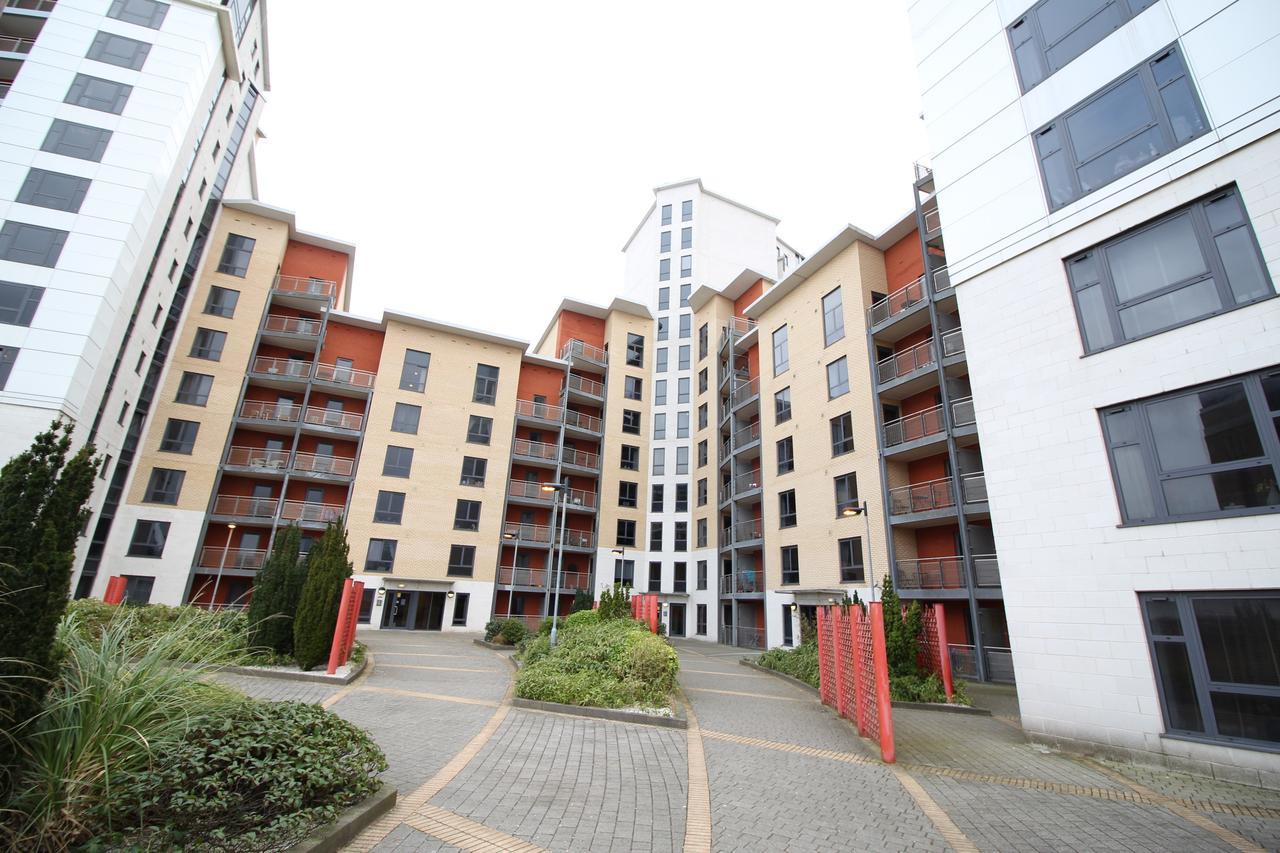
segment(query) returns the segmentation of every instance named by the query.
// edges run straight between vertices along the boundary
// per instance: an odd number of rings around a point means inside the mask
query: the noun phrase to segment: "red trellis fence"
[[[855,724],[861,736],[878,741],[883,762],[892,763],[896,760],[882,606],[878,601],[865,607],[858,605],[828,605],[818,607],[817,631],[819,650],[820,691],[821,701]]]
[[[364,585],[362,581],[357,581],[347,578],[344,582],[342,597],[327,669],[328,674],[335,674],[338,668],[348,660],[352,651]]]
[[[921,668],[927,671],[935,672],[941,677],[948,702],[953,698],[953,680],[948,648],[944,607],[942,602],[924,606],[919,661]]]

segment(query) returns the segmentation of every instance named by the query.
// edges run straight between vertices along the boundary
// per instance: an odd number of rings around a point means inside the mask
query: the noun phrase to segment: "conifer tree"
[[[325,532],[308,554],[306,578],[303,584],[294,622],[294,656],[303,671],[310,670],[327,659],[331,646],[340,606],[344,580],[352,575],[352,565],[349,559],[349,548],[342,517],[327,526]]]
[[[293,620],[297,603],[296,595],[290,598],[289,587],[291,576],[296,573],[299,561],[300,531],[296,523],[277,531],[271,554],[256,574],[253,593],[248,612],[251,645],[269,648],[280,654],[290,654],[293,642]]]

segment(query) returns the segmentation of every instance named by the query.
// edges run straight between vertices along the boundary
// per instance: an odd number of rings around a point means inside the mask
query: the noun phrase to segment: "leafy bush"
[[[890,683],[890,698],[894,701],[904,701],[928,703],[947,703],[943,682],[937,673],[931,672],[923,676],[915,675],[904,675],[891,678]]]
[[[300,839],[316,825],[334,820],[341,810],[373,794],[380,785],[376,775],[388,767],[383,753],[363,730],[315,705],[292,702],[261,703],[245,700],[217,719],[208,720],[193,728],[183,740],[164,749],[151,767],[119,779],[113,784],[110,801],[103,803],[103,824],[118,827],[146,827],[140,834],[150,846],[171,850],[194,842],[222,849],[281,849]],[[137,840],[129,829],[103,841],[115,844]]]
[[[630,619],[610,619],[598,611],[583,611],[569,616],[556,648],[552,650],[542,637],[527,645],[522,655],[524,666],[516,680],[516,694],[521,697],[574,705],[614,708],[629,706],[665,707],[675,686],[678,660],[674,649],[640,623]]]
[[[570,614],[581,611],[592,610],[594,603],[594,599],[589,591],[579,589],[576,593],[570,609]]]
[[[82,599],[68,602],[67,614],[74,617],[66,626],[93,641],[99,640],[108,626],[117,620],[127,631],[130,640],[141,645],[162,639],[169,652],[185,658],[199,659],[206,649],[223,656],[229,648],[245,654],[250,651],[248,618],[242,611],[218,610],[212,611],[188,605],[174,607],[157,604],[130,606],[109,605],[95,599]],[[183,626],[178,638],[171,635],[178,626]]]
[[[510,618],[497,622],[497,630],[491,641],[502,644],[517,645],[525,638],[528,633],[524,622],[518,619]]]
[[[601,620],[620,619],[631,619],[630,594],[630,588],[616,582],[612,587],[601,592],[600,603],[597,611]]]
[[[775,648],[764,653],[756,660],[759,665],[794,677],[815,688],[819,687],[818,649],[816,639],[805,642],[793,649]]]
[[[919,665],[920,638],[923,628],[923,614],[919,601],[913,601],[905,614],[890,576],[885,577],[882,595],[883,616],[887,659],[890,678],[916,678],[920,676]]]

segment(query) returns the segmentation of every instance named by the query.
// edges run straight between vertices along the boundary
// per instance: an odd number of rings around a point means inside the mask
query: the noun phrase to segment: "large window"
[[[1204,593],[1148,593],[1140,597],[1167,732],[1243,743],[1280,744],[1280,612],[1280,590],[1250,590],[1246,592]]]
[[[0,323],[21,326],[30,326],[43,295],[45,288],[9,282],[0,282]]]
[[[469,418],[466,442],[485,445],[490,444],[491,438],[493,419],[472,414]]]
[[[390,429],[397,432],[412,434],[418,433],[421,411],[420,406],[397,402],[394,408]]]
[[[657,350],[655,371],[662,374],[668,370],[668,348],[658,348]]]
[[[184,372],[181,378],[175,400],[179,403],[201,406],[207,405],[213,382],[213,376],[191,372]]]
[[[862,543],[860,537],[851,537],[838,540],[838,553],[841,582],[847,582],[862,583],[865,579]]]
[[[15,200],[21,203],[57,210],[74,213],[78,212],[91,185],[91,181],[87,178],[34,168],[30,168]]]
[[[832,448],[832,456],[838,456],[854,450],[854,439],[851,413],[845,413],[830,420]]]
[[[772,332],[772,339],[773,367],[775,377],[788,370],[789,364],[788,331],[785,325]]]
[[[450,548],[450,552],[446,575],[468,577],[473,576],[476,550],[475,546],[469,545],[453,544]]]
[[[7,221],[0,228],[0,259],[26,264],[51,268],[55,267],[70,232],[37,225],[11,221]]]
[[[242,278],[246,276],[249,263],[256,243],[255,239],[236,234],[229,234],[217,268],[217,272]]]
[[[686,200],[682,202],[682,213],[681,217],[682,221],[691,221],[693,214],[693,204],[692,200]]]
[[[614,576],[614,583],[622,585],[628,588],[634,586],[634,578],[635,560],[615,559],[614,564],[615,571]]]
[[[624,433],[639,435],[641,431],[640,427],[641,421],[641,412],[634,410],[623,410],[621,430]]]
[[[215,316],[230,318],[234,316],[239,296],[239,291],[212,285],[205,304],[204,313]]]
[[[775,410],[775,425],[790,420],[792,413],[790,388],[788,387],[780,390],[774,394]]]
[[[169,522],[145,520],[140,520],[136,523],[133,535],[127,550],[127,555],[137,557],[162,558],[170,526]]]
[[[169,5],[155,0],[113,0],[107,13],[108,17],[153,29],[160,29],[169,9]]]
[[[118,115],[122,113],[132,91],[132,86],[120,82],[78,73],[73,80],[64,101],[66,103]]]
[[[190,353],[190,357],[214,361],[220,361],[227,337],[226,332],[201,328],[197,328]]]
[[[624,398],[638,401],[642,399],[642,389],[643,381],[640,377],[630,376],[624,376]]]
[[[666,253],[671,251],[671,233],[668,229],[664,231],[660,232],[660,246],[659,251],[662,253]]]
[[[798,584],[800,580],[798,552],[798,546],[783,546],[781,550],[781,566],[782,584],[787,585]]]
[[[624,470],[630,470],[635,471],[639,470],[639,447],[630,445],[622,445],[620,449],[620,468]]]
[[[823,311],[824,345],[828,346],[844,338],[845,333],[841,290],[837,288],[824,296],[822,301]]]
[[[364,568],[365,572],[391,572],[393,568],[397,545],[397,540],[370,538]]]
[[[628,508],[637,508],[638,504],[638,484],[634,482],[623,481],[619,481],[619,490],[618,503],[619,507]]]
[[[687,562],[675,562],[673,566],[673,592],[682,593],[687,591]]]
[[[797,522],[797,510],[795,489],[780,492],[778,496],[779,500],[779,525],[782,529],[796,526]]]
[[[856,472],[834,477],[836,517],[841,517],[846,509],[856,509],[859,505]]]
[[[672,204],[661,205],[661,225],[670,225],[672,221]]]
[[[1280,507],[1280,442],[1275,424],[1280,424],[1280,369],[1273,370],[1105,409],[1101,413],[1123,520],[1131,523],[1160,522],[1273,512]]]
[[[670,258],[662,258],[659,262],[659,281],[666,281],[670,279],[670,269],[671,263]]]
[[[1009,38],[1023,93],[1028,91],[1095,45],[1138,13],[1153,4],[1155,0],[1043,0],[1008,27]]]
[[[843,356],[827,365],[827,377],[829,397],[833,399],[849,392],[849,381],[847,365],[847,358]]]
[[[482,458],[464,456],[462,466],[460,485],[466,486],[481,487],[485,484],[487,469],[487,460]]]
[[[0,391],[5,388],[20,350],[20,348],[10,346],[0,347]]]
[[[786,437],[776,442],[777,470],[777,474],[782,475],[794,471],[794,450],[792,437]]]
[[[478,530],[481,510],[481,502],[477,501],[459,499],[456,503],[454,525],[454,529],[461,530]]]
[[[661,562],[655,561],[650,561],[648,575],[648,592],[661,592],[662,580],[662,566]]]
[[[1086,350],[1092,353],[1126,341],[1135,340],[1273,296],[1275,292],[1264,265],[1258,244],[1238,192],[1229,187],[1065,260]]]
[[[636,544],[636,521],[633,520],[617,519],[615,542],[616,546],[621,547],[634,547]]]
[[[379,523],[400,524],[402,519],[405,497],[405,493],[395,492],[382,490],[378,492],[373,521]]]
[[[112,135],[112,131],[55,118],[41,146],[41,150],[62,155],[100,163]]]
[[[1051,211],[1058,209],[1165,154],[1207,131],[1209,126],[1178,48],[1173,45],[1033,134]]]
[[[474,384],[473,401],[491,405],[495,403],[500,369],[494,366],[478,364]]]
[[[86,55],[90,59],[137,71],[141,69],[148,55],[151,45],[144,42],[100,30],[95,36]]]
[[[663,546],[663,527],[662,522],[658,521],[650,522],[649,545],[649,550],[656,552],[661,551]]]
[[[159,468],[153,468],[144,497],[144,502],[173,505],[177,504],[185,477],[185,472],[178,470]]]
[[[688,255],[681,256],[681,262],[680,273],[681,277],[689,277],[692,273],[692,256]]]
[[[193,451],[199,428],[199,423],[191,421],[170,418],[167,422],[160,444],[159,449],[164,452],[170,452],[190,455]]]
[[[674,551],[683,552],[688,550],[688,544],[687,540],[688,536],[688,523],[684,521],[676,521],[674,524]]]
[[[399,386],[401,390],[424,392],[430,363],[430,353],[410,349],[406,349]]]
[[[414,452],[413,448],[390,445],[386,449],[382,476],[410,478]]]

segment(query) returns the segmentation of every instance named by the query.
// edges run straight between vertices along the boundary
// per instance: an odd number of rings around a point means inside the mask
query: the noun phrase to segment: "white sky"
[[[258,146],[262,200],[298,212],[299,228],[357,244],[353,312],[377,317],[387,307],[535,341],[563,296],[605,303],[622,288],[622,245],[650,204],[654,186],[700,176],[707,188],[781,219],[779,237],[809,255],[848,222],[877,233],[910,207],[911,163],[927,151],[903,0],[845,0],[841,2],[651,2],[626,6],[612,2],[421,2],[406,0],[270,0],[268,24],[272,87],[261,127],[268,137]]]

